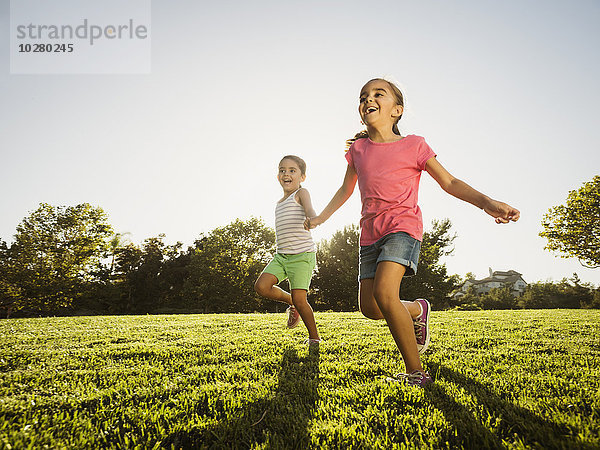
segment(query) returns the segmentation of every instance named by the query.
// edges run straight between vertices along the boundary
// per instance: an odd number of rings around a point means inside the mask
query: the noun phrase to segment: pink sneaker
[[[297,326],[300,320],[300,316],[298,312],[295,307],[291,306],[287,309],[288,316],[287,323],[287,328],[293,328]]]
[[[430,304],[427,300],[423,299],[417,299],[416,301],[420,304],[422,309],[422,313],[414,320],[414,326],[415,334],[417,342],[417,347],[420,354],[425,352],[429,345],[430,341],[429,324],[428,325],[429,318],[430,308],[431,310]]]

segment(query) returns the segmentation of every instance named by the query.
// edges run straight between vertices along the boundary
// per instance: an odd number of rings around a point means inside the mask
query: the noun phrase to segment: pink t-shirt
[[[422,241],[423,227],[421,211],[418,205],[418,190],[421,173],[429,159],[436,156],[423,137],[413,135],[409,135],[398,141],[389,143],[376,143],[367,138],[356,140],[345,155],[348,162],[356,170],[362,203],[361,219],[360,223],[361,229],[360,246],[371,245],[381,238],[391,233],[404,231],[417,240]]]

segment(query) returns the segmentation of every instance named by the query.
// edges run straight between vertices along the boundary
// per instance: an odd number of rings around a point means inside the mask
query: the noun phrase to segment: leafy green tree
[[[579,279],[576,274],[570,279],[564,279],[557,283],[545,282],[541,282],[529,284],[523,296],[518,299],[519,306],[523,308],[534,309],[573,308],[578,308],[582,307],[589,308],[594,307],[594,291],[593,286],[586,284],[581,284]]]
[[[600,309],[600,286],[593,291],[592,296],[590,303],[584,304],[581,307],[588,308]]]
[[[126,232],[127,233],[116,233],[110,238],[108,248],[109,246],[109,251],[111,262],[110,261],[109,275],[112,275],[114,270],[115,264],[116,255],[119,249],[123,248],[130,243],[129,237],[130,233]]]
[[[159,307],[162,311],[189,309],[195,305],[188,304],[184,295],[185,285],[190,273],[190,265],[195,248],[188,248],[188,250],[165,260],[162,266],[160,276],[162,291]]]
[[[456,275],[448,275],[446,265],[440,262],[441,258],[449,255],[454,251],[453,242],[457,236],[450,231],[452,225],[450,219],[432,220],[432,231],[424,231],[417,274],[412,277],[405,277],[402,281],[400,293],[402,299],[411,300],[418,298],[427,298],[433,306],[442,309],[448,306],[450,294],[458,285],[460,278]]]
[[[476,278],[475,274],[473,272],[469,272],[465,275],[464,280],[461,280],[461,283],[463,283],[468,280],[475,280]]]
[[[539,235],[548,239],[547,249],[561,253],[563,258],[577,257],[582,265],[593,268],[600,267],[600,176],[595,176],[592,181],[584,183],[580,189],[569,192],[565,205],[561,205],[551,208],[542,221],[543,230]]]
[[[204,312],[247,312],[256,310],[273,309],[272,302],[259,298],[254,291],[254,282],[275,251],[275,234],[273,229],[266,226],[261,219],[252,218],[245,221],[238,219],[225,226],[216,228],[205,235],[201,235],[195,244],[196,248],[191,258],[189,269],[189,276],[185,284],[184,295],[187,303]]]
[[[86,203],[67,207],[60,206],[56,207],[42,202],[37,209],[28,216],[18,225],[14,243],[7,250],[7,256],[11,270],[10,283],[19,287],[22,291],[16,304],[16,309],[26,309],[42,312],[52,312],[61,307],[68,307],[80,295],[86,284],[97,280],[97,270],[106,254],[112,229],[103,210]]]
[[[449,298],[449,306],[457,310],[481,310],[483,307],[481,301],[481,296],[477,294],[474,287],[470,286],[464,294],[457,297]]]
[[[115,263],[113,279],[113,283],[118,287],[119,293],[119,300],[114,306],[114,311],[131,312],[136,310],[136,298],[134,293],[138,279],[137,272],[142,263],[142,249],[133,243],[129,243],[115,249]]]
[[[334,233],[330,239],[321,241],[317,246],[317,270],[311,284],[317,296],[315,304],[318,309],[331,309],[337,311],[354,311],[358,309],[358,280],[359,246],[359,228],[355,225],[350,225]]]
[[[18,303],[23,294],[22,290],[15,282],[17,278],[14,267],[10,257],[10,252],[6,242],[0,239],[0,309],[5,310],[7,319],[9,318],[13,310]]]
[[[480,302],[483,309],[500,310],[512,309],[517,307],[517,299],[513,295],[510,287],[505,287],[501,288],[493,288],[488,293],[481,295]]]
[[[134,281],[134,296],[137,307],[142,308],[145,313],[159,304],[165,289],[162,277],[162,270],[165,262],[169,259],[177,256],[182,244],[179,243],[174,246],[169,246],[164,243],[165,234],[161,234],[157,237],[148,238],[144,241],[140,264],[135,274]]]
[[[115,272],[116,266],[116,259],[119,251],[127,246],[131,243],[127,236],[131,233],[115,233],[109,238],[106,257],[98,267],[95,273],[97,280],[88,284],[82,295],[73,303],[72,308],[76,314],[97,314],[108,313],[113,314],[127,311],[123,304],[121,292],[124,287],[122,280],[123,277]]]
[[[575,272],[572,277],[568,279],[563,279],[561,283],[563,287],[568,302],[571,308],[598,308],[600,305],[594,306],[594,286],[589,283],[583,283]]]
[[[545,309],[560,308],[562,303],[562,293],[559,285],[553,283],[540,282],[529,284],[524,294],[519,298],[518,302],[521,307],[527,309]]]
[[[178,242],[172,246],[164,243],[165,235],[160,233],[159,236],[145,239],[142,248],[131,243],[117,248],[115,252],[115,272],[114,276],[115,282],[119,287],[121,302],[120,308],[128,312],[146,313],[165,306],[171,290],[173,286],[170,282],[170,264],[180,256],[182,244]]]

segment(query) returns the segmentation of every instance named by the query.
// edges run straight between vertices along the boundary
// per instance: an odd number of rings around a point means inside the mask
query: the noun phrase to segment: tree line
[[[199,313],[234,312],[282,312],[286,306],[260,297],[253,291],[254,282],[275,251],[275,231],[258,218],[240,219],[202,234],[186,249],[181,242],[170,245],[166,243],[164,234],[146,239],[140,245],[130,242],[126,234],[115,233],[104,210],[86,203],[73,206],[54,206],[43,203],[18,225],[12,244],[0,239],[0,307],[13,316],[92,314]],[[402,299],[429,298],[435,309],[453,308],[469,309],[495,307],[598,307],[600,302],[598,290],[579,284],[577,290],[570,292],[559,284],[560,296],[546,295],[547,287],[531,284],[531,302],[488,299],[469,294],[455,301],[450,294],[463,282],[458,275],[450,275],[440,259],[452,253],[455,236],[452,232],[450,219],[432,221],[432,228],[424,232],[418,275],[403,279],[400,295]],[[356,226],[348,226],[317,244],[317,268],[311,284],[309,299],[316,310],[357,311],[359,230]],[[564,300],[570,295],[578,296],[578,303]],[[488,295],[503,297],[503,293],[492,292]]]
[[[572,309],[584,308],[582,309],[600,309],[600,288],[595,288],[592,284],[582,283],[576,273],[570,278],[564,278],[557,282],[537,282],[528,285],[523,295],[515,297],[509,287],[499,288],[493,288],[488,293],[477,294],[472,287],[462,296],[456,302],[452,302],[455,309],[464,310],[498,309],[502,310],[509,309],[553,309],[557,308]]]

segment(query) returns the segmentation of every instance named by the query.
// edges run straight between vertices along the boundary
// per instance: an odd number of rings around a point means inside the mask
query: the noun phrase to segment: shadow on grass
[[[472,448],[506,448],[507,443],[520,440],[526,446],[537,448],[581,448],[582,443],[575,440],[567,426],[554,423],[514,404],[508,399],[503,398],[472,378],[434,362],[428,364],[429,372],[436,375],[437,380],[443,379],[464,388],[475,400],[482,416],[487,417],[490,423],[483,424],[479,418],[475,417],[470,409],[458,402],[436,382],[426,388],[426,396],[436,408],[442,411],[447,420],[452,423],[457,430],[457,434],[447,439],[451,447]]]
[[[291,348],[284,351],[278,376],[278,386],[273,395],[258,400],[230,413],[228,418],[211,427],[199,430],[196,429],[174,433],[166,437],[162,442],[163,447],[176,449],[184,448],[244,449],[267,443],[268,448],[303,449],[309,446],[308,425],[314,414],[318,397],[319,365],[319,346],[311,346],[307,356],[299,357],[296,350]]]

